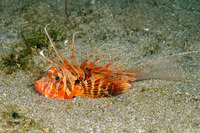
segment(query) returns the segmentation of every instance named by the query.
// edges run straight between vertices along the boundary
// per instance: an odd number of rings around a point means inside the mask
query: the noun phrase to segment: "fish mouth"
[[[35,82],[34,85],[35,86],[37,91],[42,94],[44,95],[44,93],[41,88],[41,84],[39,79],[38,81]]]

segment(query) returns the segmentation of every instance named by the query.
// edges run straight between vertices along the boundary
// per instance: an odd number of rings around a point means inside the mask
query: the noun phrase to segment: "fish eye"
[[[56,76],[55,79],[58,80],[61,78],[58,76]]]

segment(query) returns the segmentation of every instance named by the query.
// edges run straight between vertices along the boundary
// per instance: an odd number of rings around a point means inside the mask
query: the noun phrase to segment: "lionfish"
[[[105,56],[112,51],[112,49],[99,57],[88,63],[89,59],[99,50],[104,46],[100,47],[86,58],[83,62],[79,65],[74,55],[74,48],[73,50],[74,45],[75,35],[77,32],[73,34],[70,57],[70,63],[65,59],[55,47],[46,29],[48,24],[44,29],[47,36],[54,50],[62,63],[62,64],[48,58],[44,55],[42,50],[40,53],[43,57],[55,66],[49,68],[46,75],[39,80],[34,83],[36,90],[47,97],[52,97],[62,99],[70,99],[79,96],[94,98],[109,97],[117,95],[128,91],[131,86],[131,83],[142,80],[151,79],[156,79],[179,80],[183,80],[183,75],[180,69],[178,69],[178,65],[174,62],[173,68],[164,60],[161,64],[159,61],[169,58],[169,56],[154,60],[139,67],[135,70],[131,72],[124,72],[120,70],[121,66],[115,67],[110,69],[111,66],[115,66],[117,61],[121,60],[123,57],[113,62],[112,61],[114,57],[111,58],[106,65],[100,66],[96,64],[101,58]],[[193,51],[191,52],[182,53],[171,56],[175,56],[182,55],[192,53],[197,51]],[[174,66],[176,67],[174,70]]]

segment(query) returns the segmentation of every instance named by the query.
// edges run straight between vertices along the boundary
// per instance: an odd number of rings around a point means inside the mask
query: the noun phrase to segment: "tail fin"
[[[160,79],[178,81],[183,81],[187,79],[187,76],[183,76],[186,74],[184,74],[185,70],[184,69],[189,67],[190,66],[196,67],[195,66],[195,64],[198,70],[199,70],[200,65],[198,65],[196,64],[200,62],[200,55],[197,55],[200,53],[200,49],[199,51],[185,52],[186,53],[175,54],[173,55],[160,58],[146,63],[137,68],[137,69],[133,72],[137,74],[135,82],[136,81],[150,79]],[[193,56],[190,55],[192,54]]]

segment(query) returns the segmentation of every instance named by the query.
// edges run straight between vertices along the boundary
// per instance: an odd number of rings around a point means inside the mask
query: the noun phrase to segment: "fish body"
[[[70,63],[65,59],[55,47],[46,29],[47,25],[44,30],[49,39],[51,44],[59,58],[62,64],[56,62],[51,60],[44,56],[43,51],[40,54],[50,62],[55,65],[47,70],[47,75],[38,80],[34,83],[36,90],[47,97],[52,97],[62,99],[70,99],[79,96],[93,98],[97,98],[114,96],[128,91],[131,86],[131,83],[142,80],[151,79],[178,80],[185,80],[181,69],[181,65],[177,63],[176,57],[182,56],[188,54],[194,53],[198,53],[200,50],[176,54],[159,58],[146,63],[142,65],[137,68],[130,71],[124,72],[120,71],[121,66],[110,69],[111,66],[114,67],[116,62],[123,58],[121,58],[113,63],[112,61],[114,57],[111,58],[106,65],[100,66],[96,64],[99,60],[113,50],[113,49],[104,54],[92,61],[88,63],[88,61],[102,46],[95,51],[90,55],[79,65],[76,60],[73,51],[74,42],[76,32],[73,36],[70,59]]]

